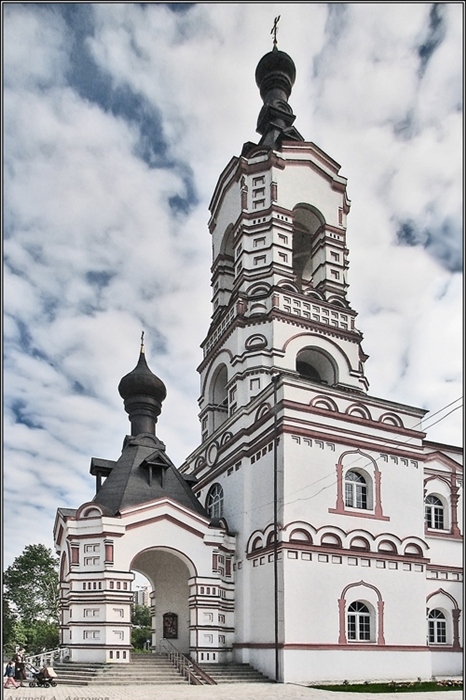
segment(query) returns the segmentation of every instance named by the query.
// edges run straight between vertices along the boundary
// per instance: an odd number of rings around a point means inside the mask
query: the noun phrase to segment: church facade
[[[156,433],[156,424],[166,392],[162,381],[148,369],[143,345],[137,366],[118,385],[132,428],[118,460],[91,459],[91,472],[96,478],[96,497],[76,509],[58,509],[54,537],[61,561],[62,644],[70,649],[71,661],[129,662],[133,571],[141,571],[150,582],[153,619],[152,649],[158,651],[164,638],[200,664],[244,661],[281,682],[423,678],[461,673],[462,538],[460,528],[462,449],[429,441],[422,429],[423,410],[371,396],[365,375],[362,336],[347,297],[348,250],[345,233],[350,204],[339,165],[313,143],[306,142],[293,125],[295,117],[288,102],[295,76],[293,60],[275,46],[257,65],[256,80],[264,103],[258,119],[259,144],[246,143],[221,173],[210,204],[212,247],[212,321],[203,345],[200,400],[201,444],[177,470]]]

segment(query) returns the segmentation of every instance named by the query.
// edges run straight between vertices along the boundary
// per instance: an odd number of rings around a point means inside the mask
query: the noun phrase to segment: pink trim
[[[114,548],[113,543],[107,543],[106,541],[105,546],[105,563],[113,563],[114,561]]]
[[[459,626],[461,611],[457,608],[452,610],[453,634],[453,649],[458,650],[460,649],[459,634]]]
[[[341,597],[338,601],[339,611],[339,644],[346,644],[349,648],[353,643],[349,644],[346,637],[346,593],[352,588],[362,586],[372,589],[376,594],[378,599],[377,604],[377,645],[385,648],[384,629],[384,604],[379,588],[362,580],[347,585],[342,592]],[[372,646],[373,643],[369,642],[354,642],[367,648],[367,645]]]
[[[385,645],[384,632],[384,603],[382,599],[377,602],[378,614],[378,634],[377,641],[378,645]]]
[[[346,601],[343,597],[338,600],[339,614],[339,634],[338,643],[342,645],[347,645],[346,630]]]
[[[336,466],[337,478],[337,499],[336,508],[335,512],[342,514],[344,513],[343,486],[343,465],[339,461]]]
[[[161,521],[167,521],[171,522],[185,530],[195,535],[195,536],[203,538],[205,534],[183,523],[176,518],[167,514],[163,514],[165,515],[156,516],[152,518],[147,518],[140,522],[131,523],[126,526],[127,531],[128,530],[136,528],[143,527],[151,523],[155,523]]]
[[[373,643],[349,644],[345,645],[329,644],[283,643],[278,645],[279,649],[320,651],[321,650],[332,650],[346,652],[350,651],[365,652],[369,651],[390,652],[433,652],[460,652],[461,650],[454,649],[450,646],[434,648],[427,646],[403,645],[380,645]],[[268,649],[274,649],[275,645],[271,643],[238,642],[231,645],[235,648]]]
[[[386,521],[390,520],[389,516],[384,516],[383,513],[381,498],[381,473],[373,459],[358,448],[356,451],[352,450],[346,451],[340,455],[338,463],[336,464],[337,480],[337,492],[336,507],[327,509],[329,513],[353,516]],[[345,507],[343,493],[344,473],[343,459],[347,456],[356,453],[365,456],[373,466],[374,473],[371,477],[373,481],[374,505],[374,512],[368,512],[364,509],[355,509],[349,510]]]

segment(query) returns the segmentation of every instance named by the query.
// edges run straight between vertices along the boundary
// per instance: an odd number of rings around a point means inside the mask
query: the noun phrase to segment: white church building
[[[153,618],[152,649],[158,651],[164,637],[200,665],[244,661],[280,682],[426,678],[461,674],[462,535],[461,530],[462,449],[429,441],[421,426],[425,410],[371,396],[364,368],[366,357],[354,310],[347,300],[348,253],[346,231],[350,204],[339,165],[315,144],[305,141],[293,125],[295,117],[288,102],[295,76],[293,60],[275,46],[257,65],[256,80],[264,103],[258,119],[259,144],[245,143],[240,157],[233,157],[220,176],[210,204],[212,248],[212,321],[203,345],[204,358],[199,368],[201,443],[180,468],[175,468],[155,430],[166,391],[163,382],[148,368],[143,345],[136,368],[121,380],[119,388],[132,429],[117,460],[92,458],[90,471],[96,478],[96,496],[76,509],[58,508],[54,536],[61,563],[61,644],[69,648],[71,661],[129,663],[134,571],[141,572],[150,583]]]

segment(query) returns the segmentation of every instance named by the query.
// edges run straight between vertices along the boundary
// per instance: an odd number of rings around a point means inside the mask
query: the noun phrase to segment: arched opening
[[[217,428],[225,421],[228,416],[228,402],[227,383],[228,379],[227,368],[225,364],[222,364],[217,370],[211,383],[210,400],[213,411],[213,430]]]
[[[294,208],[293,215],[293,268],[295,275],[296,283],[301,291],[306,284],[311,282],[314,267],[311,252],[313,238],[318,230],[325,224],[325,220],[321,213],[314,207],[308,204],[299,204]]]
[[[222,486],[218,483],[215,483],[210,489],[207,496],[206,501],[206,509],[211,519],[218,519],[222,518],[223,514],[223,510],[224,494]]]
[[[304,348],[298,354],[296,358],[296,370],[302,377],[307,379],[312,382],[327,385],[334,385],[337,381],[336,371],[333,364],[326,354],[315,348]]]
[[[231,291],[233,287],[235,272],[234,232],[231,223],[226,229],[223,238],[221,242],[219,254],[214,263],[212,279],[213,295],[213,309],[214,315],[222,308],[228,305],[231,297]]]
[[[348,641],[361,642],[368,642],[374,640],[374,621],[375,615],[373,609],[364,601],[354,601],[348,606],[347,619],[347,635]]]
[[[441,499],[437,495],[431,494],[425,498],[425,519],[426,527],[430,529],[436,529],[441,530],[446,529],[445,506]]]
[[[151,612],[151,638],[150,649],[154,652],[162,651],[164,644],[164,639],[168,638],[170,643],[181,653],[190,654],[190,633],[189,588],[188,581],[193,572],[189,570],[189,565],[180,554],[170,550],[159,548],[145,550],[137,555],[132,562],[132,568],[137,574],[137,580],[141,580],[141,576],[147,580],[150,588],[149,595],[149,604]],[[168,631],[168,622],[172,623]]]
[[[151,650],[152,642],[152,623],[151,598],[152,586],[149,580],[139,572],[133,570],[132,572],[135,576],[132,585],[133,598],[131,614],[131,643],[134,653],[143,653]]]

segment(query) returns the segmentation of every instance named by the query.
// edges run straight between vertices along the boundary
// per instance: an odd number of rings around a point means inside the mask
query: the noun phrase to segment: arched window
[[[428,640],[429,644],[446,644],[447,640],[446,633],[446,618],[444,614],[441,610],[436,609],[429,611],[428,620]]]
[[[355,601],[349,605],[347,617],[347,633],[349,641],[371,641],[371,616],[367,605],[359,601]]]
[[[365,478],[357,472],[349,470],[345,476],[345,506],[354,508],[367,509],[367,484]]]
[[[337,381],[337,372],[333,362],[327,354],[315,348],[307,347],[299,351],[296,358],[296,371],[303,377],[313,382],[333,386]]]
[[[428,528],[437,529],[444,529],[444,507],[442,502],[437,496],[430,495],[425,498],[425,520]]]
[[[208,493],[206,501],[206,509],[208,513],[211,518],[220,519],[223,515],[223,504],[224,496],[223,489],[220,484],[216,483],[211,488]]]

